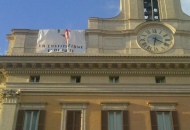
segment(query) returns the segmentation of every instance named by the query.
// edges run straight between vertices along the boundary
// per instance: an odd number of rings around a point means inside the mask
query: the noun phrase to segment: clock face
[[[138,38],[137,40],[140,47],[149,52],[154,53],[162,53],[167,51],[172,48],[172,47],[174,43],[174,39],[169,29],[166,28],[162,26],[158,25],[154,26],[151,26],[143,28],[138,34]]]

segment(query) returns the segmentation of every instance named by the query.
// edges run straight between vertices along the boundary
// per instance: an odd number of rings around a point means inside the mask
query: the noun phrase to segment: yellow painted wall
[[[39,102],[40,101],[44,101],[48,103],[46,107],[47,114],[46,117],[46,130],[60,130],[61,124],[61,115],[62,111],[60,102],[89,102],[89,104],[87,108],[87,123],[86,130],[101,130],[101,112],[102,108],[100,104],[102,103],[100,102],[128,102],[130,103],[128,107],[129,113],[130,126],[130,130],[138,130],[139,128],[142,130],[151,130],[150,117],[150,108],[148,104],[146,103],[151,102],[161,102],[165,101],[172,102],[178,102],[178,105],[176,107],[178,113],[181,130],[186,130],[190,129],[190,124],[189,126],[190,118],[190,97],[182,97],[174,96],[176,97],[170,96],[172,97],[166,96],[150,96],[146,95],[142,96],[137,96],[121,95],[117,95],[113,96],[23,96],[21,102],[28,101],[33,102],[31,101],[36,101],[37,98]]]

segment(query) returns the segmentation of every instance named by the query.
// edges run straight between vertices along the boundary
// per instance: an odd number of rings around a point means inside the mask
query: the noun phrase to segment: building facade
[[[183,13],[181,9],[180,0],[121,0],[121,11],[119,15],[113,18],[106,19],[98,18],[89,18],[89,26],[85,33],[86,37],[87,46],[85,54],[60,53],[54,53],[42,54],[36,53],[36,43],[38,36],[38,30],[20,29],[16,29],[12,30],[12,34],[7,35],[9,42],[9,48],[6,56],[0,56],[0,86],[1,90],[0,107],[0,129],[3,130],[139,130],[190,130],[190,34],[190,17]]]

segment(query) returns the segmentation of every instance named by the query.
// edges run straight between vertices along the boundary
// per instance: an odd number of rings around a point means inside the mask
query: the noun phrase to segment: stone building
[[[181,9],[180,0],[121,0],[121,11],[119,15],[113,18],[106,19],[93,17],[89,19],[89,27],[85,31],[87,46],[85,54],[60,53],[52,53],[42,54],[36,53],[36,43],[38,36],[38,30],[18,29],[12,30],[12,34],[7,35],[9,42],[9,48],[6,56],[0,56],[0,86],[1,90],[0,121],[0,129],[3,130],[140,130],[190,130],[190,36],[190,17],[183,13]]]

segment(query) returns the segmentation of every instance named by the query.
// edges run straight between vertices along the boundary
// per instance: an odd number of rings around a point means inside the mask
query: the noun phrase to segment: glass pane
[[[24,126],[24,130],[37,130],[39,115],[39,111],[26,111],[25,116]]]
[[[157,120],[158,126],[158,130],[164,130],[164,124],[162,112],[158,112],[157,115]]]
[[[34,111],[33,114],[31,125],[31,130],[37,130],[38,122],[38,115],[39,111]]]
[[[108,117],[108,130],[114,130],[114,112],[109,112]]]
[[[120,111],[114,111],[116,112],[112,111],[114,112],[109,112],[108,119],[108,130],[122,130],[122,123],[123,125],[122,118],[122,112]]]
[[[115,117],[116,121],[116,130],[122,130],[122,116],[121,112],[116,112],[116,119]]]
[[[170,112],[158,112],[157,115],[158,129],[159,130],[172,130],[172,126]]]
[[[170,112],[166,112],[164,113],[165,117],[165,124],[166,130],[172,130],[172,126],[171,119]]]
[[[24,130],[30,130],[30,125],[32,114],[32,112],[31,111],[27,111],[25,114],[24,128]]]

